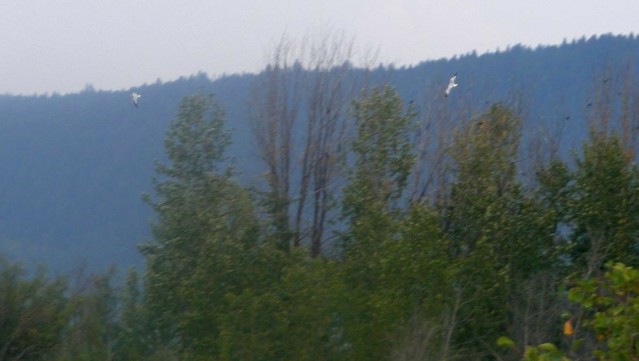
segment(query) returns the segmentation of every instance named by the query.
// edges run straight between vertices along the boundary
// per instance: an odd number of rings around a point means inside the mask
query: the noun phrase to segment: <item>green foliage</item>
[[[411,108],[403,113],[402,102],[396,90],[389,86],[373,89],[371,93],[354,102],[352,113],[357,129],[357,136],[351,145],[356,157],[354,171],[349,179],[355,184],[371,192],[368,198],[372,200],[387,202],[397,200],[402,192],[415,158],[409,139],[413,119],[415,115]]]
[[[571,349],[565,353],[575,353],[582,349],[585,342],[590,344],[587,350],[599,360],[623,361],[639,359],[639,271],[620,263],[608,262],[605,267],[605,273],[595,278],[585,278],[578,281],[576,286],[570,289],[567,296],[570,301],[578,304],[581,308],[577,313],[580,317],[580,322],[582,329],[577,329],[577,336],[571,344]],[[537,346],[525,346],[523,354],[523,360],[570,360],[553,343],[544,343]],[[497,345],[517,351],[515,342],[503,336],[497,339]],[[572,333],[563,336],[573,337]]]
[[[86,276],[82,273],[78,274],[74,281],[76,287],[72,290],[66,305],[69,318],[64,334],[64,339],[56,351],[56,360],[98,360],[107,359],[112,356],[117,332],[117,316],[116,312],[117,302],[117,293],[113,285],[114,270],[112,269],[102,274],[95,274]]]
[[[586,267],[589,272],[599,272],[600,267],[609,260],[619,261],[631,265],[638,265],[639,255],[636,248],[637,234],[639,230],[639,174],[635,165],[631,162],[618,137],[597,132],[592,129],[588,143],[584,144],[582,158],[577,160],[577,167],[574,177],[574,184],[570,196],[569,216],[575,230],[570,241],[572,257]]]
[[[347,312],[344,316],[346,337],[352,345],[352,359],[380,359],[386,356],[384,350],[388,350],[391,337],[410,317],[413,311],[420,306],[425,295],[423,285],[427,275],[426,270],[435,270],[442,258],[427,259],[421,257],[429,252],[437,253],[441,248],[429,248],[437,235],[432,217],[428,213],[415,211],[404,223],[405,212],[401,206],[401,199],[410,171],[415,159],[410,143],[409,132],[414,115],[411,109],[403,111],[402,102],[395,90],[387,86],[375,89],[369,94],[354,102],[352,114],[357,128],[357,134],[352,144],[354,165],[348,176],[348,182],[343,191],[343,214],[349,227],[344,239],[343,249],[344,255],[343,277],[351,292],[351,301]],[[434,283],[441,281],[436,271],[432,278]],[[425,236],[423,239],[413,238],[419,234]],[[423,218],[419,219],[418,212]]]
[[[513,348],[515,347],[515,343],[509,338],[504,336],[500,336],[497,340],[497,345],[501,347]]]
[[[500,104],[495,104],[488,111],[477,118],[470,121],[456,136],[454,147],[451,150],[451,154],[456,163],[458,176],[457,184],[468,182],[474,177],[476,182],[474,187],[468,187],[467,192],[476,195],[486,194],[491,195],[501,195],[514,185],[515,165],[520,138],[520,132],[521,120],[513,114],[511,110]]]
[[[77,275],[73,280],[74,288],[70,288],[67,278],[48,276],[42,268],[28,277],[22,268],[9,262],[5,258],[0,258],[0,360],[106,360],[112,358],[116,347],[117,329],[115,311],[117,306],[116,293],[111,283],[113,278],[113,271],[87,277],[82,274]]]
[[[165,147],[168,158],[170,162],[170,166],[157,165],[157,171],[162,175],[175,179],[186,181],[195,181],[205,179],[206,175],[218,171],[220,163],[225,160],[224,152],[230,143],[230,135],[224,130],[225,114],[222,108],[211,95],[199,93],[184,98],[180,103],[175,120],[170,123],[166,134]]]
[[[249,281],[251,248],[257,245],[257,222],[252,210],[252,203],[245,191],[230,180],[231,170],[220,170],[225,160],[224,151],[230,140],[224,129],[224,113],[212,96],[197,94],[185,98],[180,105],[177,117],[170,125],[165,143],[170,164],[156,166],[160,178],[155,179],[156,200],[147,199],[157,213],[158,221],[153,227],[154,241],[145,245],[142,249],[146,256],[145,304],[160,336],[160,342],[181,352],[196,355],[202,352],[214,352],[215,338],[218,332],[217,314],[225,309],[222,301],[226,293],[240,289]]]
[[[213,97],[201,93],[184,98],[166,134],[167,164],[157,164],[153,195],[144,197],[158,216],[152,227],[153,239],[141,247],[147,265],[143,277],[131,270],[122,289],[113,286],[113,272],[86,277],[79,275],[72,290],[64,279],[49,279],[41,272],[27,279],[19,268],[4,261],[0,265],[0,359],[101,360],[347,360],[480,359],[568,360],[567,356],[587,357],[591,351],[602,360],[628,360],[637,359],[639,319],[637,299],[639,275],[635,269],[639,228],[638,170],[616,137],[593,132],[574,168],[556,160],[539,171],[536,190],[525,189],[518,177],[520,119],[509,109],[499,103],[457,130],[448,150],[453,170],[449,191],[438,205],[410,203],[404,191],[415,162],[411,130],[414,114],[411,104],[406,109],[396,90],[388,86],[372,90],[353,103],[352,116],[357,131],[349,149],[343,156],[349,166],[341,195],[342,223],[330,225],[340,230],[334,258],[321,259],[300,244],[289,249],[290,234],[268,232],[279,227],[276,219],[259,217],[252,194],[236,182],[224,149],[230,144],[223,110]],[[573,315],[575,332],[562,335],[557,315],[565,308],[563,282],[578,275],[589,275],[567,293],[581,308]],[[626,261],[630,266],[611,262],[602,276],[600,265],[611,258]],[[572,341],[573,348],[566,351],[560,348]]]
[[[597,346],[594,352],[598,359],[617,361],[639,359],[639,271],[620,263],[608,263],[604,274],[600,277],[593,279],[585,279],[579,282],[577,286],[571,289],[568,296],[571,301],[577,303],[587,312],[583,323],[584,327],[594,333],[594,338],[597,342]]]
[[[237,294],[227,294],[225,300],[229,305],[229,311],[220,315],[221,324],[219,353],[220,360],[333,360],[346,359],[350,348],[344,334],[343,311],[340,307],[347,298],[346,287],[340,278],[333,261],[312,260],[294,249],[283,261],[288,264],[278,282],[265,289],[254,289],[248,288]]]
[[[131,268],[126,275],[124,290],[121,291],[116,338],[114,348],[115,359],[124,360],[141,360],[149,351],[146,338],[150,332],[146,312],[142,305],[142,293],[139,276],[135,269]]]
[[[392,348],[394,354],[405,354],[410,350],[411,354],[429,354],[433,357],[443,356],[450,345],[446,335],[449,330],[446,325],[441,325],[445,318],[453,318],[456,299],[452,281],[456,271],[448,261],[445,244],[438,229],[434,212],[423,205],[413,205],[398,226],[395,239],[381,240],[373,252],[354,260],[347,259],[342,265],[341,275],[349,290],[348,298],[342,300],[344,310],[340,318],[344,321],[345,336],[351,348],[348,359],[364,360],[387,359]],[[428,326],[428,339],[424,340],[414,333]],[[366,274],[360,273],[362,268],[367,270]],[[403,343],[399,347],[394,343]]]
[[[569,361],[571,360],[562,353],[553,343],[543,343],[536,346],[525,346],[523,353],[518,352],[514,341],[504,336],[502,336],[497,339],[497,345],[506,348],[511,349],[522,355],[522,361]]]
[[[459,301],[457,291],[453,285],[457,270],[449,261],[446,251],[447,247],[438,227],[436,214],[428,206],[415,204],[411,206],[399,226],[399,234],[396,239],[384,243],[373,261],[378,276],[374,285],[368,292],[367,302],[373,306],[371,329],[360,335],[362,346],[375,335],[380,345],[387,350],[392,349],[394,354],[407,352],[401,348],[411,350],[409,355],[422,354],[434,358],[447,358],[452,350],[447,334],[451,331],[453,320],[456,316],[456,308]],[[373,354],[365,354],[361,359],[373,359]],[[427,332],[428,337],[421,337],[421,332]],[[364,346],[364,350],[370,351],[370,347]],[[357,320],[359,324],[365,321]]]
[[[573,174],[564,162],[557,160],[552,160],[549,165],[539,171],[537,175],[537,180],[539,184],[536,190],[537,195],[543,205],[545,211],[555,216],[554,223],[558,225],[559,223],[568,221],[567,213],[571,203],[569,199],[570,194],[574,180]]]
[[[481,246],[482,239],[486,237],[486,233],[493,233],[485,227],[492,222],[486,222],[486,218],[498,221],[504,217],[506,211],[509,216],[512,211],[505,209],[515,202],[508,202],[513,198],[519,196],[517,182],[515,178],[515,161],[519,139],[519,119],[514,116],[511,111],[500,105],[494,105],[488,112],[473,120],[461,131],[457,134],[454,145],[450,152],[456,166],[457,176],[451,190],[451,200],[445,215],[447,219],[447,231],[453,242],[453,258]]]
[[[0,360],[16,360],[20,359],[37,360],[42,360],[51,355],[52,349],[62,341],[64,329],[68,322],[66,293],[67,287],[65,280],[61,278],[49,280],[42,269],[29,279],[25,278],[25,271],[19,266],[12,263],[0,256]]]
[[[524,193],[517,177],[515,164],[518,153],[520,119],[504,106],[497,104],[458,131],[450,153],[455,162],[457,176],[451,188],[450,201],[439,208],[444,221],[445,236],[449,239],[449,254],[456,264],[459,272],[456,282],[462,291],[462,298],[466,301],[460,312],[466,321],[461,325],[456,335],[458,342],[471,353],[487,354],[486,346],[506,330],[515,311],[509,309],[524,285],[533,275],[545,271],[555,262],[557,254],[553,246],[554,216],[547,212],[542,203]]]
[[[352,144],[355,164],[348,175],[348,182],[343,191],[343,214],[349,225],[349,232],[345,239],[344,248],[345,256],[354,262],[362,262],[358,272],[364,277],[371,270],[365,266],[366,258],[374,258],[375,248],[384,242],[392,240],[397,229],[397,221],[400,216],[398,202],[403,191],[414,160],[409,140],[409,128],[414,115],[412,111],[402,114],[402,102],[396,91],[387,86],[382,88],[374,89],[371,94],[354,102],[352,111],[357,129],[357,135]]]
[[[556,348],[556,346],[551,343],[545,343],[539,345],[535,347],[531,346],[527,346],[524,351],[523,357],[522,361],[569,361],[570,359],[565,356],[561,351]]]

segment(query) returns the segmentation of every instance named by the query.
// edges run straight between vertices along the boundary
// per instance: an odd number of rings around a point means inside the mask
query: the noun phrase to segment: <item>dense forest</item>
[[[131,223],[137,211],[150,221],[149,234],[131,233],[145,267],[129,269],[120,283],[115,268],[100,272],[89,266],[53,276],[43,268],[29,272],[9,257],[0,259],[0,360],[631,360],[639,358],[639,169],[637,163],[639,120],[639,39],[607,36],[538,49],[510,48],[506,52],[429,62],[407,69],[352,67],[349,46],[336,37],[314,43],[307,54],[284,42],[261,74],[226,77],[212,83],[202,75],[172,83],[140,86],[140,107],[133,110],[124,93],[86,91],[78,95],[1,98],[4,119],[19,119],[24,108],[47,105],[51,118],[25,118],[34,134],[20,133],[17,120],[4,122],[2,132],[15,136],[0,147],[5,164],[38,180],[50,201],[17,191],[23,179],[3,173],[3,214],[33,211],[43,204],[56,204],[49,216],[76,211],[80,234],[108,240],[109,235],[91,233],[121,225],[101,210],[76,209],[69,199],[91,197],[102,207],[112,207]],[[133,183],[145,192],[140,209],[120,200]],[[140,115],[147,107],[160,107],[174,116],[160,124]],[[457,71],[459,85],[446,99],[442,94],[449,76]],[[39,228],[24,214],[14,216],[28,232]],[[118,263],[106,246],[96,250],[107,262]],[[63,121],[75,137],[51,131]],[[91,118],[74,117],[68,112],[80,106]],[[8,210],[8,203],[34,206]],[[11,222],[4,219],[2,226],[9,233]],[[78,247],[70,237],[65,249]],[[144,181],[132,175],[137,172],[149,177]]]

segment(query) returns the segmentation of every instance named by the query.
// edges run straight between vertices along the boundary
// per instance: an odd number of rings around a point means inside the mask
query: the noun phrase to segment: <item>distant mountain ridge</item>
[[[247,183],[265,169],[257,158],[249,121],[248,103],[261,74],[230,75],[213,80],[201,73],[171,82],[148,84],[125,91],[95,91],[89,88],[77,94],[44,96],[0,96],[0,251],[30,266],[41,261],[54,270],[66,270],[84,261],[93,269],[102,269],[114,262],[122,267],[141,263],[135,245],[149,237],[148,224],[154,214],[141,200],[140,193],[152,191],[153,161],[164,159],[164,133],[181,98],[200,90],[214,93],[226,110],[228,128],[232,129],[233,143],[228,153],[237,159],[236,165]],[[497,101],[521,107],[524,120],[524,136],[542,127],[552,127],[557,120],[567,120],[562,143],[562,154],[567,154],[580,143],[586,133],[586,120],[590,103],[595,102],[605,80],[613,95],[628,91],[639,94],[639,37],[605,35],[558,45],[530,48],[517,45],[500,52],[479,55],[471,53],[450,59],[427,61],[412,67],[381,67],[370,70],[373,82],[387,81],[397,88],[406,102],[413,101],[421,114],[434,113],[435,102],[450,109],[457,107],[467,111],[456,113],[455,117],[471,116]],[[445,104],[441,100],[448,77],[456,71],[459,85]],[[133,107],[129,98],[131,90],[143,94],[138,108]]]

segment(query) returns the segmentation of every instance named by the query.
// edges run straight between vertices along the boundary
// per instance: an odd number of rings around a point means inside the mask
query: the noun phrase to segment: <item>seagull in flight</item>
[[[459,85],[455,82],[456,80],[457,73],[456,73],[451,76],[449,83],[444,93],[445,97],[447,97],[450,93],[450,91],[455,87]]]
[[[135,107],[138,107],[138,101],[141,96],[141,95],[134,92],[131,95],[131,99]]]

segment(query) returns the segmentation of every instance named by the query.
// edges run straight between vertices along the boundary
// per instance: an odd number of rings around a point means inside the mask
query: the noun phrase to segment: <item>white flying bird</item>
[[[458,85],[456,82],[455,84],[457,73],[456,73],[450,78],[449,83],[445,91],[445,97],[447,97],[452,89]]]
[[[131,99],[135,107],[138,107],[138,101],[141,96],[141,95],[134,92],[134,93],[131,94]]]

